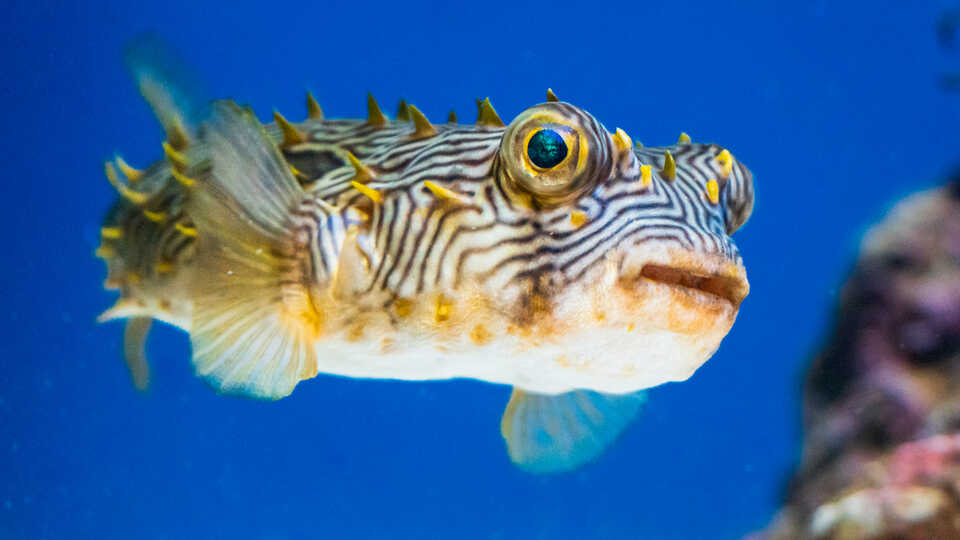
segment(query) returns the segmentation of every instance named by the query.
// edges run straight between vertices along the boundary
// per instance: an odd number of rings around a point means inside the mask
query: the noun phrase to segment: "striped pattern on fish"
[[[621,430],[638,407],[633,392],[671,380],[684,380],[714,352],[730,328],[748,288],[742,258],[730,235],[747,220],[753,205],[752,174],[719,145],[690,142],[686,135],[674,146],[651,148],[635,145],[622,129],[611,132],[584,110],[554,99],[526,110],[505,126],[488,101],[478,102],[478,124],[431,124],[417,108],[401,104],[396,121],[390,123],[371,97],[367,120],[327,120],[310,96],[306,121],[292,124],[280,115],[264,127],[250,111],[222,101],[200,125],[187,125],[177,111],[144,91],[168,132],[164,159],[139,172],[120,160],[107,164],[107,173],[121,196],[105,220],[100,254],[108,263],[107,287],[121,289],[121,298],[101,319],[130,318],[126,351],[140,351],[152,318],[190,331],[196,371],[219,391],[273,399],[289,394],[298,382],[320,373],[404,379],[469,377],[516,386],[513,400],[503,425],[512,459],[526,468],[543,472],[571,469],[596,455],[613,439],[604,429]],[[580,418],[585,427],[573,446],[529,408]],[[546,398],[590,393],[591,399]]]

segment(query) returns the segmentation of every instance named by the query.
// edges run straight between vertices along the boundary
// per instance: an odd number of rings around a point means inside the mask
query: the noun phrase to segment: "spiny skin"
[[[740,255],[729,235],[747,219],[753,205],[752,179],[748,170],[717,145],[684,143],[664,148],[634,148],[583,111],[561,101],[531,107],[509,126],[441,124],[419,134],[410,123],[374,125],[362,120],[309,120],[293,125],[305,141],[286,144],[277,123],[266,128],[305,194],[283,219],[292,234],[272,255],[289,263],[280,284],[309,298],[309,323],[316,345],[316,353],[296,369],[298,380],[322,372],[412,379],[469,376],[552,393],[580,387],[620,393],[686,377],[710,356],[728,330],[748,289]],[[135,188],[151,195],[145,205],[118,202],[104,226],[123,230],[122,238],[103,240],[110,248],[108,285],[122,287],[124,300],[108,316],[149,316],[194,331],[194,293],[206,277],[194,268],[195,237],[184,234],[200,216],[189,216],[191,190],[172,177],[169,163],[151,165]],[[547,125],[567,133],[572,153],[557,172],[535,170],[523,162],[530,131]],[[245,391],[251,368],[220,371],[227,359],[197,360],[199,373],[212,377],[220,389]],[[189,166],[180,172],[202,183],[215,172],[202,134],[185,152]],[[598,363],[588,352],[609,341],[610,332],[634,336],[610,343],[619,350],[654,342],[650,366],[616,351]],[[518,369],[510,364],[513,354],[527,354],[538,361]],[[712,202],[706,186],[713,179],[719,188],[718,203]],[[418,362],[428,349],[443,357]],[[361,173],[351,164],[350,153],[366,167]],[[669,367],[671,355],[691,358]],[[650,166],[652,182],[643,181],[644,165]],[[674,158],[676,173],[671,174],[666,151]]]
[[[413,273],[412,262],[423,264],[450,247],[422,241],[434,239],[423,228],[411,238],[409,228],[397,214],[421,207],[437,214],[436,221],[448,220],[451,214],[488,210],[491,215],[483,226],[509,225],[514,243],[545,244],[523,256],[528,262],[543,252],[560,255],[549,262],[553,268],[560,268],[568,279],[574,279],[601,254],[585,248],[565,250],[613,229],[621,237],[641,233],[694,250],[719,253],[739,262],[739,254],[724,230],[727,220],[736,224],[737,216],[726,216],[745,209],[703,205],[703,185],[720,170],[710,162],[723,149],[715,145],[681,144],[663,148],[636,148],[639,164],[652,164],[654,172],[662,169],[666,149],[680,161],[679,182],[662,181],[650,190],[638,189],[631,176],[601,187],[578,202],[575,208],[592,216],[589,226],[575,230],[565,224],[570,211],[567,207],[545,214],[514,205],[499,183],[486,181],[505,128],[447,125],[438,125],[438,137],[409,142],[410,125],[396,124],[377,129],[359,120],[307,121],[297,126],[308,134],[309,142],[285,148],[283,154],[300,174],[296,177],[316,197],[336,207],[369,207],[366,197],[349,186],[355,172],[345,158],[348,151],[379,173],[368,185],[388,195],[368,234],[377,239],[381,261],[371,288],[390,288],[398,292],[420,292],[442,280],[440,262]],[[176,224],[191,225],[182,211],[184,190],[170,177],[170,166],[161,160],[149,169],[137,188],[154,193],[145,208],[170,216],[159,224],[145,217],[138,207],[120,198],[104,222],[106,226],[124,229],[126,241],[109,242],[120,251],[110,263],[125,263],[123,269],[142,278],[164,280],[156,265],[168,262],[177,268],[189,263],[193,238],[179,233]],[[442,209],[422,185],[426,180],[441,184],[472,199],[472,204]],[[749,173],[738,161],[728,197],[736,201],[751,200]],[[340,249],[335,240],[343,231],[331,230],[331,241],[319,254],[323,275],[329,275]],[[281,136],[273,123],[267,129],[279,144]],[[339,224],[335,218],[323,216],[332,230]],[[109,282],[126,284],[122,276],[112,276]],[[638,175],[630,169],[624,175]]]

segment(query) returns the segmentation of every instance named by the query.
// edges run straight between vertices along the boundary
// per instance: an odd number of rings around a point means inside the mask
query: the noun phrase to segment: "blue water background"
[[[800,373],[825,331],[832,303],[865,228],[899,197],[936,182],[959,155],[960,100],[938,91],[935,77],[952,64],[936,45],[934,25],[942,4],[798,2],[589,2],[363,3],[52,2],[15,0],[6,5],[0,35],[3,181],[0,340],[0,538],[734,538],[764,525],[774,512],[787,474],[798,457]],[[438,120],[452,107],[468,122],[475,113],[474,97],[489,95],[505,121],[542,99],[546,88],[649,145],[673,143],[680,132],[727,146],[754,171],[757,185],[755,216],[737,236],[754,287],[721,351],[689,381],[654,389],[643,415],[603,459],[572,474],[532,477],[509,464],[498,429],[509,388],[471,381],[412,383],[319,377],[301,384],[292,396],[273,404],[218,396],[192,375],[187,336],[164,326],[152,333],[153,387],[143,396],[133,389],[121,357],[122,325],[93,323],[114,297],[101,289],[104,265],[93,257],[101,218],[115,195],[102,175],[102,161],[118,150],[133,164],[145,165],[160,156],[161,131],[125,73],[121,48],[137,34],[154,29],[174,44],[204,78],[212,95],[250,103],[264,120],[275,107],[294,120],[303,116],[303,90],[311,88],[329,116],[362,116],[366,91],[372,91],[389,111],[402,96]]]

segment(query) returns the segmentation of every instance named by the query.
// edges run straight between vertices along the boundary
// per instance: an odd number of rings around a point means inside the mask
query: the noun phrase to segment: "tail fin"
[[[645,400],[643,393],[616,395],[587,391],[574,391],[557,395],[540,395],[514,389],[501,421],[501,432],[505,440],[510,458],[519,467],[532,473],[557,473],[572,470],[595,459],[615,441],[632,420]]]
[[[310,290],[314,280],[310,252],[312,239],[294,235],[291,212],[306,197],[279,152],[251,111],[239,109],[234,103],[216,103],[211,120],[204,127],[204,136],[211,159],[211,175],[196,183],[186,208],[198,231],[192,290],[194,304],[191,332],[193,360],[197,373],[222,392],[274,400],[288,395],[299,381],[317,375],[317,363],[313,343],[322,332],[323,314],[314,303]]]

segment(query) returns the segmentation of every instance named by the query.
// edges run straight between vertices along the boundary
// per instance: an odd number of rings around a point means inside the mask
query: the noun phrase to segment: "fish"
[[[546,99],[504,123],[489,99],[477,100],[476,123],[431,122],[417,106],[401,101],[392,120],[368,94],[366,119],[329,119],[309,92],[304,119],[291,122],[278,112],[265,124],[248,108],[227,100],[214,101],[201,116],[181,102],[176,81],[150,66],[133,72],[164,129],[163,157],[141,171],[117,156],[105,163],[105,174],[119,195],[104,219],[97,255],[107,262],[106,289],[120,290],[120,297],[98,320],[127,319],[123,350],[136,388],[150,384],[145,342],[154,319],[189,332],[195,373],[220,393],[273,401],[288,396],[299,382],[322,374],[412,381],[469,378],[514,388],[500,423],[508,457],[520,468],[535,473],[568,472],[596,459],[623,433],[645,402],[644,389],[689,378],[716,350],[731,328],[749,288],[744,263],[731,235],[748,220],[754,204],[753,174],[723,146],[694,142],[684,133],[672,146],[644,147],[619,128],[610,131],[591,114],[548,91]]]

